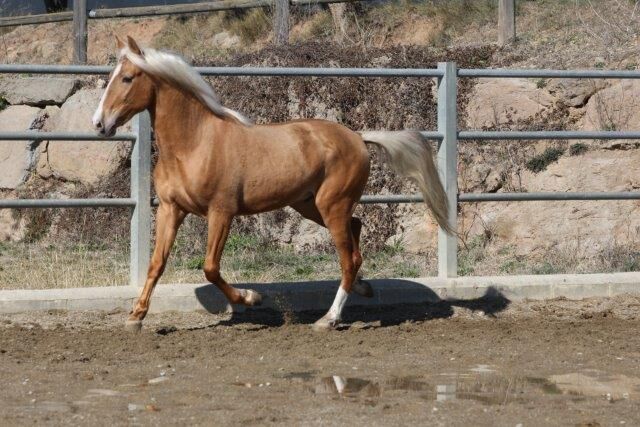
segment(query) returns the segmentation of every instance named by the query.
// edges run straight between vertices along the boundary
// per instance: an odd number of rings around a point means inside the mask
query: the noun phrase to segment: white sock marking
[[[342,394],[346,387],[346,381],[343,377],[337,376],[333,376],[334,386],[335,384],[336,389],[339,394]]]
[[[341,320],[341,313],[348,298],[348,293],[341,287],[339,287],[337,294],[331,307],[328,314],[332,320]]]

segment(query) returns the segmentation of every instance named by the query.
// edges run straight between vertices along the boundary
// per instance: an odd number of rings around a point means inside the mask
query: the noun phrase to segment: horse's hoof
[[[141,331],[142,325],[142,321],[140,320],[127,320],[125,323],[125,330],[128,332],[137,333]]]
[[[245,289],[244,292],[244,304],[247,306],[258,306],[262,304],[262,297],[259,293],[249,289]]]
[[[359,277],[354,283],[352,287],[353,291],[357,294],[364,297],[371,298],[374,294],[373,289],[370,283],[364,280]]]
[[[312,326],[313,331],[318,332],[325,332],[336,329],[338,324],[339,320],[335,319],[330,319],[326,315],[315,322]]]

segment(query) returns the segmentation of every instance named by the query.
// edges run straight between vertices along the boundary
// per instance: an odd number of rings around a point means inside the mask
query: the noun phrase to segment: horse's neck
[[[159,84],[156,91],[155,104],[150,108],[156,140],[161,152],[168,153],[185,153],[193,150],[203,141],[197,137],[202,126],[210,127],[218,125],[223,120],[214,116],[209,110],[193,97],[167,84]]]

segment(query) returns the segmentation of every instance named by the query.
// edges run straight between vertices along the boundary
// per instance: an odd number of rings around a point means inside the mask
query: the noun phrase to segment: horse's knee
[[[218,282],[220,278],[220,268],[219,264],[215,263],[211,263],[213,264],[205,264],[204,269],[203,268],[204,272],[206,278],[209,282],[214,283]]]

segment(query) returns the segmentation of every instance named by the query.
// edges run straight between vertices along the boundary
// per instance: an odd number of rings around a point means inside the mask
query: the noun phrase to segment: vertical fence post
[[[136,205],[132,212],[130,232],[130,286],[143,286],[145,281],[150,257],[151,232],[151,127],[149,113],[145,111],[140,113],[134,118],[133,125],[134,131],[137,136],[131,155],[131,197],[136,201]]]
[[[289,20],[290,16],[289,11],[289,0],[274,0],[275,2],[274,27],[273,25],[274,35],[274,41],[276,45],[284,45],[288,43],[289,37]]]
[[[443,72],[443,76],[438,78],[438,131],[443,135],[443,139],[439,146],[437,158],[440,177],[446,193],[449,214],[448,219],[450,225],[455,231],[457,227],[457,68],[454,62],[440,62],[437,68]],[[446,278],[457,276],[457,237],[439,229],[438,236],[438,276]]]
[[[87,41],[88,37],[87,32],[87,7],[86,0],[73,0],[73,31],[74,43],[73,62],[76,64],[86,64],[87,60]]]
[[[516,37],[516,28],[515,5],[515,0],[499,0],[498,35],[498,44],[502,46],[515,42]]]

